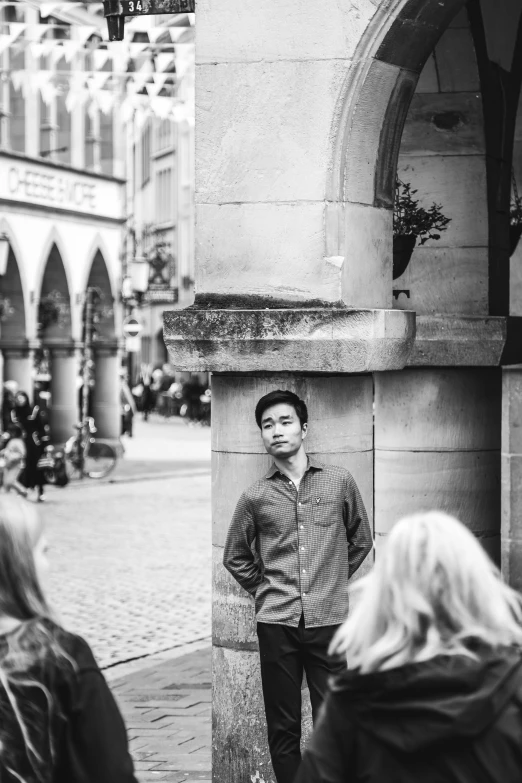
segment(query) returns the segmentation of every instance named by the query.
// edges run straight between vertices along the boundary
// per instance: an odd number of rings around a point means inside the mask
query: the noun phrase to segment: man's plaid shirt
[[[236,507],[225,544],[223,563],[240,585],[255,597],[256,615],[259,622],[297,626],[303,612],[305,627],[317,627],[342,623],[347,616],[348,604],[348,577],[353,575],[371,550],[373,543],[367,516],[359,491],[351,474],[343,468],[323,464],[309,456],[307,470],[297,490],[293,482],[273,465],[266,475],[243,493]],[[255,538],[257,557],[251,548]]]

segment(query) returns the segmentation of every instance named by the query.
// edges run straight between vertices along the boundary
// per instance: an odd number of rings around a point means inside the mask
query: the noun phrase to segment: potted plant
[[[513,175],[513,194],[510,206],[510,219],[509,246],[510,256],[513,254],[522,235],[522,200],[519,195],[514,174]]]
[[[441,232],[446,230],[451,219],[444,216],[441,210],[441,205],[433,203],[429,209],[424,209],[414,197],[418,190],[412,190],[411,183],[405,183],[397,178],[396,183],[393,222],[393,279],[397,278],[403,274],[409,263],[418,238],[421,246],[429,239],[439,240]]]

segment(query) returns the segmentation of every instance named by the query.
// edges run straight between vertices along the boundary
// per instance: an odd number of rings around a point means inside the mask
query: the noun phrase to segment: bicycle
[[[116,450],[109,444],[101,441],[97,441],[93,436],[97,431],[92,417],[88,417],[76,426],[77,433],[68,440],[64,447],[65,463],[66,471],[69,479],[82,478],[86,477],[94,479],[103,478],[109,474],[114,468],[118,458]]]

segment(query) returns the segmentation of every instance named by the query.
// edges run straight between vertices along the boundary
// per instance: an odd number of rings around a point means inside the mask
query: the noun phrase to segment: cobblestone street
[[[156,420],[135,422],[135,438],[125,441],[126,454],[112,479],[114,483],[88,481],[59,490],[50,488],[42,511],[48,524],[52,573],[50,589],[53,603],[66,627],[86,637],[93,648],[101,667],[108,667],[209,637],[211,608],[210,481],[210,429],[190,428],[178,420]]]

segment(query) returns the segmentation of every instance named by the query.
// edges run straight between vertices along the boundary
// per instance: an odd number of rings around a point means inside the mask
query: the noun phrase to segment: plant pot
[[[407,234],[403,235],[395,235],[393,238],[393,279],[395,280],[403,274],[408,266],[416,243],[417,236],[413,234]]]
[[[514,253],[517,247],[519,241],[522,235],[522,224],[515,224],[509,226],[509,249],[510,257]]]

